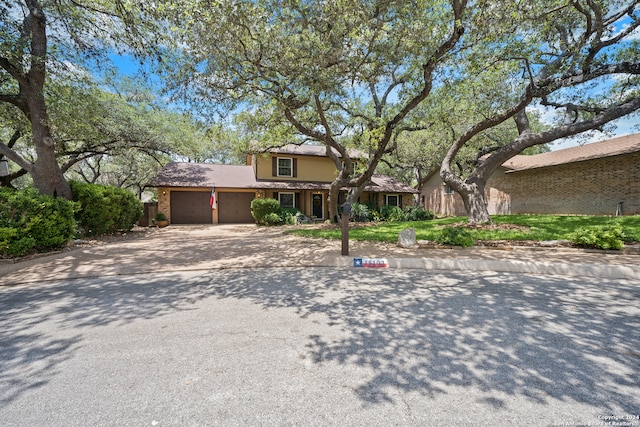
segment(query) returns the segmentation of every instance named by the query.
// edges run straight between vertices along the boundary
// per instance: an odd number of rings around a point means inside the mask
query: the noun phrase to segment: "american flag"
[[[215,210],[216,208],[216,202],[215,191],[215,187],[212,187],[210,198],[210,206],[212,210]]]

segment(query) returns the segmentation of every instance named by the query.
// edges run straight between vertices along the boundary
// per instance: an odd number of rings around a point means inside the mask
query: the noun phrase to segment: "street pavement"
[[[335,243],[302,240],[265,229],[173,228],[122,241],[81,247],[41,259],[0,266],[0,364],[0,426],[142,425],[157,426],[197,425],[492,426],[640,425],[640,284],[636,257],[571,251],[427,251],[353,243],[350,257],[337,256]],[[354,268],[351,261],[358,256],[387,257],[390,268]],[[566,274],[556,274],[561,265]]]

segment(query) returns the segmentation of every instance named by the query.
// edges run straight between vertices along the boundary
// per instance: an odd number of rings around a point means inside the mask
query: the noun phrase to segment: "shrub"
[[[279,208],[278,215],[280,216],[282,224],[293,225],[297,224],[297,215],[301,213],[298,209],[294,208]]]
[[[282,218],[278,213],[272,212],[266,214],[263,219],[263,225],[268,225],[273,226],[278,225],[282,225],[284,222]]]
[[[363,222],[370,219],[370,211],[367,205],[358,203],[353,203],[351,210],[351,219],[355,221]]]
[[[93,235],[112,234],[120,230],[131,230],[142,214],[143,206],[136,196],[127,190],[109,186],[90,184],[73,181],[70,184],[74,199],[80,203],[80,210],[77,214],[76,218],[84,234]]]
[[[416,221],[431,220],[435,218],[435,214],[433,212],[425,210],[422,206],[406,206],[404,209],[405,214],[408,221]]]
[[[470,247],[475,245],[475,241],[471,234],[468,231],[458,227],[446,227],[437,235],[435,240],[438,244],[459,246],[466,247]]]
[[[590,227],[591,228],[582,227],[577,229],[569,235],[569,240],[575,244],[586,248],[607,249],[619,250],[623,248],[624,244],[624,233],[621,225],[615,224],[610,226]]]
[[[272,224],[267,224],[266,219],[267,215],[272,214],[278,215],[280,208],[278,200],[270,198],[260,198],[252,200],[251,205],[251,213],[257,224],[264,225],[274,225]],[[273,217],[270,219],[273,220]]]
[[[380,209],[380,214],[383,220],[391,222],[397,222],[406,221],[407,219],[405,212],[399,207],[395,206],[384,205]]]
[[[21,256],[32,250],[48,250],[60,248],[75,235],[76,225],[74,214],[78,208],[77,204],[65,199],[39,195],[35,189],[29,189],[18,191],[7,189],[0,189],[0,251],[12,256]]]

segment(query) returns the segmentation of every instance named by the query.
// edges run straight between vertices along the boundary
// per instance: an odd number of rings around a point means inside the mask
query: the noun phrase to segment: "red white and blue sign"
[[[382,258],[354,258],[354,267],[375,268],[384,268],[388,267],[388,263],[386,259]]]

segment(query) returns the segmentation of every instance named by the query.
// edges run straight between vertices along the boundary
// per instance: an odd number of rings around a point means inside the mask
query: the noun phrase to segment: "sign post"
[[[342,246],[342,250],[341,254],[344,256],[349,254],[349,220],[351,212],[351,205],[348,203],[344,203],[343,206],[341,220],[341,228]]]

